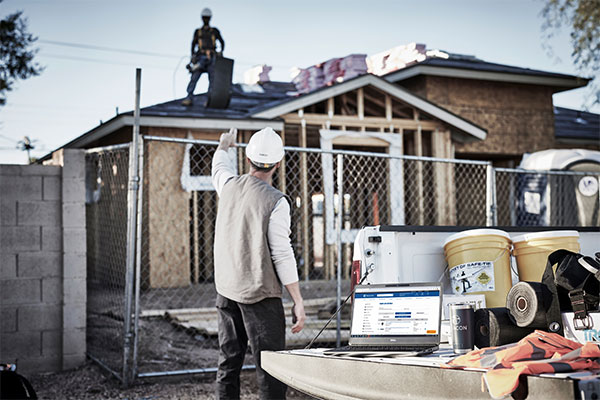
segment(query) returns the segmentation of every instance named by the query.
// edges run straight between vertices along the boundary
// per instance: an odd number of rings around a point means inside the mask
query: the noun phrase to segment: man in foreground
[[[235,129],[221,135],[220,143],[214,155],[212,165],[212,181],[219,197],[215,237],[215,281],[217,293],[216,305],[218,313],[218,336],[220,350],[216,390],[218,399],[238,399],[240,395],[240,374],[248,344],[254,356],[260,399],[285,399],[286,386],[261,369],[260,352],[264,350],[278,351],[285,349],[285,319],[282,301],[282,284],[286,289],[294,303],[292,310],[295,323],[292,327],[293,334],[301,331],[306,317],[299,287],[296,263],[290,241],[290,204],[287,197],[271,185],[272,177],[284,156],[283,144],[278,134],[269,127],[255,133],[251,138],[246,149],[246,156],[250,166],[250,173],[237,176],[230,163],[227,150],[234,146],[237,133]]]

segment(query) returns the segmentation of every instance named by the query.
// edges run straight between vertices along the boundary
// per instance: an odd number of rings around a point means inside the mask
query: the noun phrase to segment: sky
[[[213,0],[204,2],[196,0],[4,0],[0,5],[0,19],[20,9],[28,20],[28,31],[38,37],[36,61],[45,68],[39,76],[17,82],[12,91],[7,93],[7,104],[0,108],[0,164],[27,163],[26,153],[16,148],[25,135],[34,141],[33,157],[41,157],[115,116],[134,109],[135,83],[135,68],[142,68],[141,107],[185,97],[189,74],[185,68],[189,58],[193,30],[201,25],[200,11],[209,6],[214,14],[210,24],[220,29],[225,42],[225,56],[235,59],[233,82],[243,82],[243,72],[256,64],[272,65],[271,80],[289,81],[292,67],[303,68],[332,58],[358,53],[372,55],[393,47],[414,42],[426,44],[427,48],[475,56],[485,61],[580,76],[570,58],[571,49],[568,30],[564,29],[547,42],[543,40],[541,11],[544,0],[391,0],[387,1],[321,0],[288,1],[284,0]],[[581,110],[589,95],[589,90],[579,89],[554,95],[554,105]],[[206,91],[208,79],[204,74],[196,89],[196,94]],[[600,114],[600,106],[596,105],[590,111]]]

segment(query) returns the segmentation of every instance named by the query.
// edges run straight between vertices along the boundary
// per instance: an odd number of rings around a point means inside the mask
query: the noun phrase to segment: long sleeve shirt
[[[283,285],[287,285],[298,281],[297,267],[290,239],[290,227],[291,223],[290,214],[290,206],[288,202],[285,198],[281,198],[276,204],[269,218],[267,237],[272,260],[278,277]],[[212,165],[212,182],[219,197],[226,182],[236,175],[226,151],[218,149],[213,156]]]

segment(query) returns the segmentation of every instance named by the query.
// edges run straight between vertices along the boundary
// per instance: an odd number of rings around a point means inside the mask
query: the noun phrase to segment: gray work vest
[[[219,200],[216,223],[214,253],[216,290],[221,295],[237,302],[248,304],[255,303],[269,297],[282,297],[282,288],[273,264],[267,236],[270,216],[276,204],[285,195],[261,179],[246,174],[231,178],[223,187]]]

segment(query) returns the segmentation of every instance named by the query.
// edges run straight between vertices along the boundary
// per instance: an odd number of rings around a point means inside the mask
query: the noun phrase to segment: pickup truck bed
[[[440,366],[454,356],[448,345],[442,345],[439,351],[427,356],[417,357],[383,358],[374,357],[368,358],[329,356],[322,354],[323,349],[298,350],[262,353],[261,366],[271,375],[291,387],[321,399],[369,399],[378,400],[407,398],[424,399],[440,398],[449,399],[474,399],[491,398],[487,392],[482,392],[482,370],[462,370],[441,368]],[[581,399],[578,386],[580,378],[592,378],[589,372],[568,375],[560,374],[522,377],[524,384],[517,398],[538,399]]]

